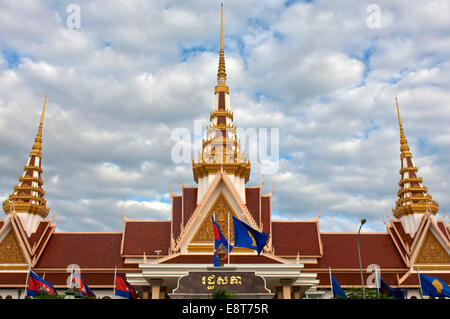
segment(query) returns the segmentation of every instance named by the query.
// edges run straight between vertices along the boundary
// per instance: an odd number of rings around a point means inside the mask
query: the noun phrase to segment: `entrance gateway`
[[[210,265],[192,264],[152,264],[146,263],[138,265],[142,273],[127,274],[129,280],[137,289],[142,289],[145,295],[146,287],[150,286],[151,298],[156,299],[165,296],[172,299],[212,298],[213,291],[221,289],[232,293],[234,298],[268,299],[277,298],[300,298],[304,296],[305,291],[318,283],[315,273],[309,273],[301,272],[303,264],[232,264],[221,267],[214,267]]]

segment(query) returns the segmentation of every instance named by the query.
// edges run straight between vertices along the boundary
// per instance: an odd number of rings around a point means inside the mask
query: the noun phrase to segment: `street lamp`
[[[360,267],[361,283],[362,285],[363,299],[365,299],[365,292],[363,276],[361,260],[360,247],[360,243],[359,239],[360,235],[360,231],[362,227],[366,222],[366,219],[362,219],[361,222],[358,232],[357,238],[358,250],[358,254]]]

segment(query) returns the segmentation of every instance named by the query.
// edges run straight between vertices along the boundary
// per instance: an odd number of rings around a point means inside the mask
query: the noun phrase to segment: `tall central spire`
[[[221,25],[220,44],[219,63],[217,77],[217,84],[215,88],[215,93],[220,92],[225,92],[229,94],[229,89],[227,85],[226,84],[226,73],[225,64],[224,49],[223,28],[223,2],[221,5]]]
[[[414,166],[412,156],[403,128],[397,98],[395,98],[400,132],[400,150],[401,168],[399,172],[401,176],[399,183],[400,188],[397,193],[398,198],[396,202],[396,206],[393,212],[394,216],[403,222],[407,231],[412,234],[414,233],[421,219],[422,214],[427,211],[434,216],[438,212],[439,206],[437,202],[433,200],[426,187],[422,185],[422,178],[418,177],[417,174],[418,168]]]
[[[222,169],[232,178],[238,191],[245,202],[245,183],[249,180],[250,168],[250,164],[240,146],[240,142],[237,138],[236,132],[236,128],[233,123],[233,115],[230,106],[229,88],[226,83],[225,59],[224,55],[223,8],[223,3],[221,9],[220,51],[219,54],[219,64],[217,76],[217,83],[214,90],[214,103],[213,110],[210,114],[210,124],[206,127],[207,131],[206,138],[203,142],[202,150],[198,155],[198,162],[192,161],[194,180],[199,184],[198,199],[198,203],[207,189],[212,176],[216,174]]]

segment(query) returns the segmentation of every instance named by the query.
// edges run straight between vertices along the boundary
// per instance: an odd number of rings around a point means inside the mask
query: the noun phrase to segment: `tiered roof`
[[[44,198],[45,192],[42,187],[43,181],[41,177],[42,171],[41,163],[42,157],[41,151],[42,149],[42,132],[46,103],[47,97],[45,97],[44,106],[42,112],[39,128],[27,163],[24,167],[24,173],[19,179],[19,184],[14,187],[14,192],[10,194],[8,199],[3,202],[3,209],[6,214],[10,214],[12,211],[19,212],[24,212],[32,214],[36,214],[44,218],[48,215],[49,210],[46,206],[46,201]]]

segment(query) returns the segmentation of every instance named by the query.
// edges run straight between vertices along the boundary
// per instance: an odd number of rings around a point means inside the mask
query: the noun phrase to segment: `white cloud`
[[[234,121],[238,128],[279,128],[281,158],[277,175],[266,175],[265,192],[275,187],[272,208],[280,219],[307,219],[317,216],[317,206],[322,207],[321,230],[354,231],[361,217],[366,216],[369,221],[366,229],[384,231],[381,217],[394,206],[399,177],[399,140],[394,97],[398,95],[404,128],[419,172],[434,199],[439,201],[441,209],[448,211],[450,185],[446,179],[450,172],[449,84],[448,79],[450,46],[448,1],[417,1],[413,4],[380,0],[382,28],[370,30],[366,24],[368,3],[353,1],[344,3],[331,1],[298,2],[285,7],[283,1],[230,1],[225,4],[225,55]],[[176,192],[178,176],[185,184],[194,185],[191,164],[173,164],[170,156],[174,142],[170,138],[173,128],[184,127],[193,132],[194,119],[208,120],[217,71],[219,32],[219,5],[195,0],[188,3],[122,1],[106,6],[96,1],[81,1],[81,30],[70,30],[65,26],[68,2],[54,3],[3,1],[0,17],[0,148],[0,194],[9,195],[21,174],[36,133],[44,96],[48,95],[43,148],[44,186],[49,207],[62,218],[58,229],[84,231],[121,230],[120,208],[123,203],[127,217],[143,219],[165,219],[171,216],[167,184]],[[258,170],[253,168],[249,185],[260,183],[262,179]],[[10,65],[6,53],[18,55],[17,66]],[[135,201],[129,197],[137,194],[149,200]]]

